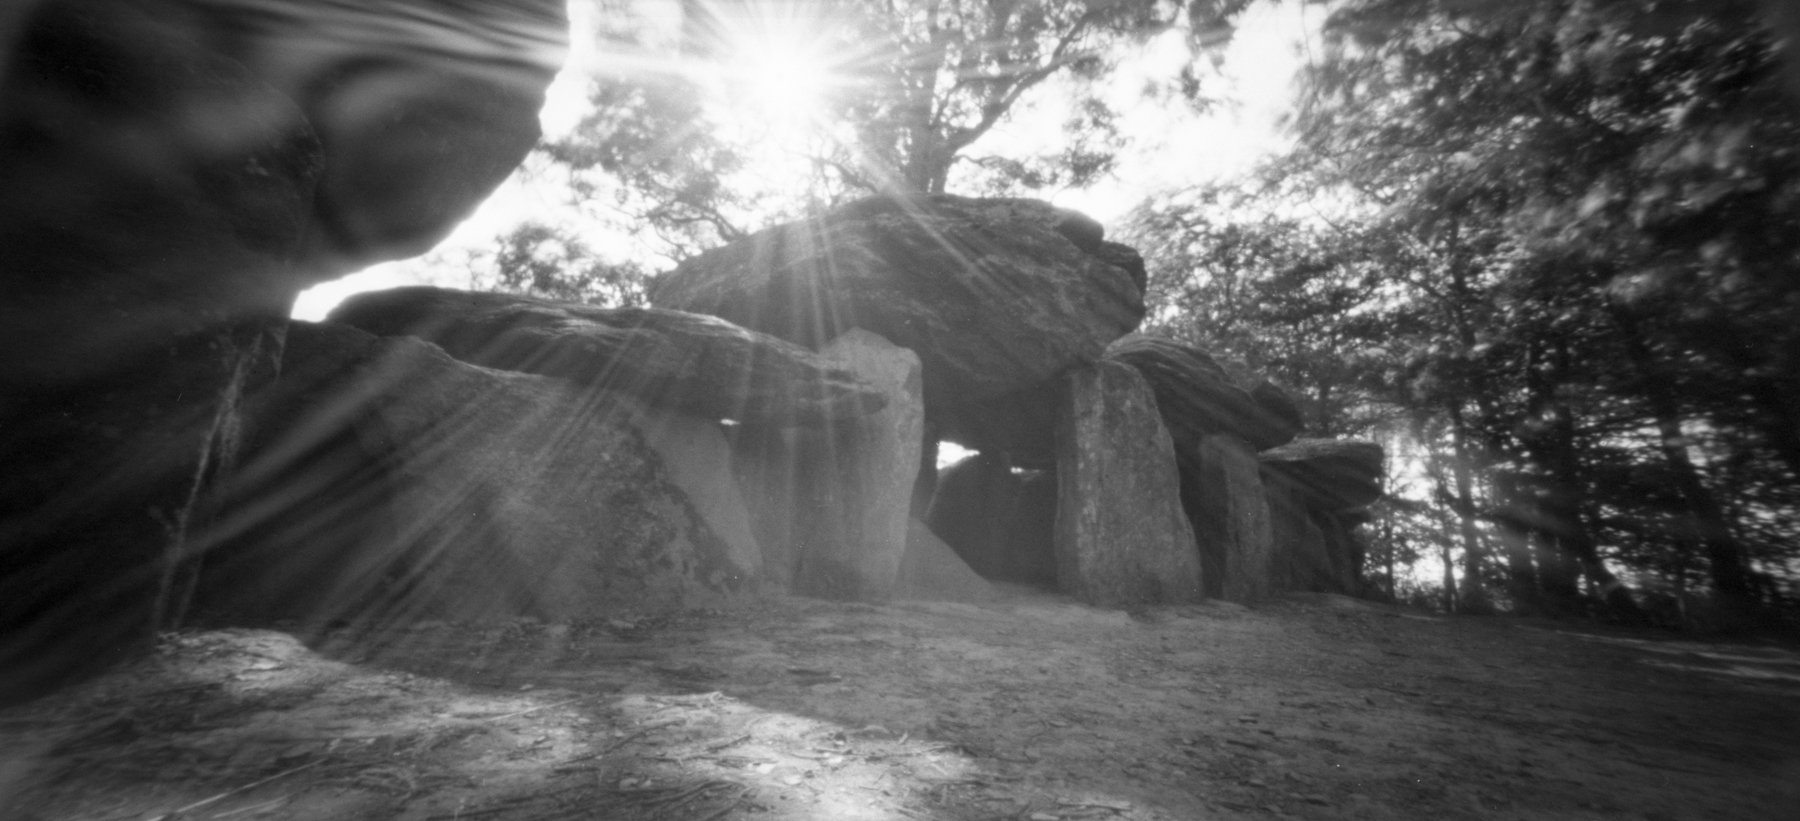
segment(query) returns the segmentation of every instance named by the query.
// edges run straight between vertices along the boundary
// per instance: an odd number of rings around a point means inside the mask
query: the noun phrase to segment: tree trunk
[[[1588,506],[1580,454],[1578,450],[1573,409],[1557,396],[1556,387],[1567,383],[1572,354],[1567,339],[1559,339],[1549,361],[1551,374],[1529,379],[1533,414],[1547,429],[1532,436],[1527,444],[1537,462],[1547,468],[1552,482],[1537,507],[1545,516],[1544,529],[1553,534],[1556,547],[1593,582],[1603,603],[1619,618],[1628,621],[1642,621],[1642,614],[1627,588],[1612,574],[1601,559],[1584,513]],[[1554,596],[1579,598],[1579,589],[1570,589],[1573,579],[1558,576]]]
[[[1795,409],[1800,407],[1800,398],[1768,379],[1757,379],[1750,384],[1750,395],[1760,411],[1762,434],[1768,445],[1787,466],[1793,480],[1800,484],[1800,417],[1796,416]]]
[[[1442,562],[1443,568],[1442,591],[1442,598],[1445,612],[1450,613],[1457,612],[1458,605],[1457,588],[1455,573],[1455,565],[1452,553],[1452,540],[1446,537],[1442,542]]]
[[[1464,421],[1460,408],[1454,401],[1449,408],[1453,423],[1452,432],[1454,455],[1452,470],[1456,493],[1455,504],[1458,517],[1464,564],[1460,603],[1460,611],[1472,613],[1491,613],[1491,602],[1483,585],[1485,553],[1477,525],[1477,510],[1473,499],[1471,458]]]
[[[1383,524],[1383,538],[1382,543],[1385,547],[1384,565],[1387,587],[1388,601],[1392,602],[1397,601],[1396,571],[1397,555],[1394,538],[1395,531],[1394,524],[1395,512],[1391,506],[1385,506],[1382,514]]]
[[[1542,606],[1540,585],[1537,569],[1533,563],[1531,537],[1531,520],[1520,491],[1517,475],[1504,471],[1496,471],[1492,478],[1497,505],[1496,511],[1489,516],[1496,529],[1507,567],[1507,593],[1512,600],[1515,611],[1524,614],[1535,614],[1541,612]]]
[[[1637,384],[1656,420],[1659,448],[1670,469],[1675,487],[1697,524],[1698,540],[1706,555],[1714,588],[1727,610],[1738,616],[1748,616],[1758,606],[1750,583],[1742,546],[1731,534],[1730,524],[1722,506],[1703,482],[1690,456],[1682,428],[1678,402],[1670,388],[1671,380],[1640,333],[1640,327],[1633,316],[1625,309],[1615,309],[1614,316],[1623,334],[1628,355],[1637,373]]]
[[[1800,418],[1793,410],[1800,406],[1800,388],[1796,388],[1793,382],[1766,375],[1758,377],[1749,374],[1768,370],[1767,361],[1751,353],[1760,347],[1734,329],[1719,329],[1723,338],[1716,341],[1715,346],[1739,372],[1746,375],[1744,389],[1757,411],[1756,426],[1769,449],[1786,465],[1793,481],[1800,484]]]

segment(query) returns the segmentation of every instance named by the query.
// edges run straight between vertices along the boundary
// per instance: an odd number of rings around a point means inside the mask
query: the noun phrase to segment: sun
[[[816,44],[807,42],[798,37],[781,37],[750,45],[737,59],[737,67],[742,70],[741,82],[746,94],[745,102],[758,114],[766,117],[774,124],[793,126],[811,122],[824,114],[832,68],[821,54],[816,53]]]
[[[728,104],[742,110],[764,125],[783,130],[803,129],[819,122],[828,112],[831,95],[843,82],[840,58],[832,53],[833,21],[820,15],[821,5],[805,3],[764,3],[747,5],[742,15],[721,23],[725,40],[721,78]]]

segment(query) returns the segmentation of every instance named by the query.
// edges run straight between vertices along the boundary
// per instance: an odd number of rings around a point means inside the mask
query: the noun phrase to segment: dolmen
[[[0,80],[0,117],[14,132],[41,134],[1,158],[13,181],[0,197],[0,269],[17,281],[0,318],[0,453],[15,467],[0,497],[0,670],[0,703],[39,693],[149,647],[154,631],[190,620],[281,624],[304,634],[349,626],[379,634],[428,620],[531,618],[567,621],[789,594],[872,601],[903,597],[989,601],[1007,581],[1045,586],[1105,608],[1260,598],[1287,589],[1356,590],[1361,552],[1352,528],[1379,492],[1379,446],[1300,438],[1302,413],[1290,395],[1246,368],[1174,340],[1143,334],[1145,262],[1088,217],[1035,200],[875,196],[705,252],[652,279],[648,307],[602,307],[420,286],[355,296],[318,324],[284,317],[301,287],[428,247],[519,162],[537,134],[534,113],[563,48],[562,3],[520,0],[432,16],[467,53],[401,37],[386,62],[302,49],[307,61],[236,59],[343,24],[410,33],[363,18],[406,9],[258,15],[255,3],[221,0],[215,16],[187,16],[173,0],[131,6],[86,0],[43,0],[33,7]],[[241,128],[200,141],[172,117],[198,106]],[[112,130],[152,137],[168,167],[129,163]],[[407,118],[369,120],[334,94],[373,93]],[[96,124],[93,141],[55,131],[70,105]],[[945,442],[976,454],[939,470]]]

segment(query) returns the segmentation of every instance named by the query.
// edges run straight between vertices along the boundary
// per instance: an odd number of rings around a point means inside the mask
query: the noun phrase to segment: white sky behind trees
[[[1179,32],[1171,32],[1124,61],[1109,81],[1109,101],[1119,113],[1118,132],[1129,139],[1112,175],[1087,188],[1048,192],[1038,195],[1111,225],[1148,196],[1242,173],[1261,158],[1286,149],[1292,141],[1280,131],[1279,122],[1293,108],[1295,74],[1307,58],[1307,48],[1318,48],[1318,27],[1326,12],[1301,0],[1255,3],[1241,18],[1231,45],[1225,50],[1212,93],[1221,102],[1203,117],[1179,103],[1146,103],[1137,92],[1148,80],[1173,78],[1188,57]],[[492,250],[497,237],[522,221],[569,213],[568,192],[554,174],[534,175],[528,167],[516,173],[429,255],[381,264],[308,290],[299,297],[293,316],[316,321],[349,294],[412,284],[470,287],[470,258]],[[571,0],[574,37],[568,66],[551,87],[540,120],[547,136],[565,135],[582,116],[585,78],[601,57],[583,33],[591,31],[592,0]],[[985,153],[1026,153],[1053,150],[1067,113],[1054,89],[1044,88],[974,146]],[[607,254],[611,240],[597,231],[591,245]]]

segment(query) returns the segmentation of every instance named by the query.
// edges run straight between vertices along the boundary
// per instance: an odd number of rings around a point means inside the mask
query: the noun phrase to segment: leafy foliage
[[[1584,586],[1622,616],[1637,615],[1616,574],[1684,595],[1702,578],[1728,610],[1742,617],[1791,605],[1800,532],[1795,530],[1800,392],[1800,234],[1793,225],[1800,188],[1800,115],[1783,84],[1777,43],[1752,4],[1567,0],[1491,3],[1456,0],[1358,0],[1343,4],[1327,23],[1328,49],[1309,74],[1295,152],[1267,169],[1267,182],[1250,197],[1267,216],[1196,217],[1215,193],[1150,209],[1141,218],[1147,233],[1175,231],[1153,254],[1164,286],[1199,276],[1204,299],[1256,303],[1246,308],[1178,309],[1173,315],[1216,343],[1280,350],[1282,333],[1306,336],[1310,344],[1379,352],[1361,373],[1336,375],[1364,403],[1398,409],[1429,452],[1420,469],[1437,485],[1433,500],[1457,518],[1464,604],[1484,602],[1491,582],[1504,580],[1500,598],[1522,608],[1575,609]],[[1292,293],[1305,293],[1315,313],[1278,321]],[[1294,371],[1289,377],[1318,391],[1323,379]],[[1323,284],[1310,291],[1283,291],[1296,278]]]
[[[493,290],[512,292],[561,301],[618,306],[637,306],[645,304],[645,271],[633,263],[611,263],[604,261],[578,236],[570,230],[528,221],[501,237],[494,263],[495,276],[490,285]]]
[[[772,223],[874,192],[945,192],[955,185],[971,193],[1006,193],[1089,184],[1110,172],[1125,138],[1095,85],[1136,42],[1184,26],[1197,44],[1219,45],[1250,0],[1198,0],[1184,5],[1151,0],[862,0],[853,3],[804,5],[800,19],[771,19],[792,11],[788,4],[747,0],[683,0],[680,31],[659,30],[638,3],[622,2],[608,8],[595,35],[613,59],[589,88],[590,111],[570,134],[545,142],[541,152],[567,173],[574,199],[597,209],[595,218],[621,220],[656,233],[662,254],[678,259]],[[766,37],[771,24],[803,29],[806,50],[824,59],[815,108],[803,124],[769,122],[734,75],[747,38]],[[1018,109],[1058,94],[1072,95],[1060,149],[1023,155],[1016,148],[981,151],[983,139]],[[1175,77],[1160,94],[1203,104],[1197,79]]]

